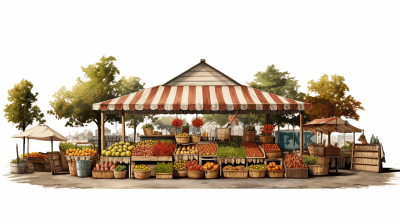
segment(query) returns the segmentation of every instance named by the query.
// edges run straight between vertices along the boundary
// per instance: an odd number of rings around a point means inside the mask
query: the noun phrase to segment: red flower
[[[183,123],[183,121],[181,119],[177,118],[172,121],[172,125],[176,128],[178,128],[182,127]]]
[[[201,118],[197,118],[197,119],[192,120],[192,126],[198,128],[203,126],[204,124],[203,125],[203,120]]]
[[[274,131],[274,126],[267,124],[265,126],[264,124],[263,132],[267,134],[272,134],[273,129]]]

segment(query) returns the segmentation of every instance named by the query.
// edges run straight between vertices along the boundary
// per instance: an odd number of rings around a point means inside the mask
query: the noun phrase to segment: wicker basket
[[[174,170],[173,173],[173,177],[187,177],[188,175],[188,170],[186,169],[184,170]]]
[[[188,177],[192,179],[200,179],[204,177],[204,171],[200,171],[188,170]]]
[[[74,159],[70,160],[72,161],[68,161],[70,175],[73,176],[77,176],[76,163]]]
[[[102,171],[92,170],[92,178],[97,179],[110,179],[114,178],[114,171]]]
[[[248,176],[248,170],[223,170],[223,173],[224,177],[229,178],[247,178]]]
[[[176,143],[179,144],[186,144],[190,142],[190,137],[181,137],[175,136],[176,140]]]
[[[149,136],[153,135],[153,131],[154,129],[145,128],[143,129],[144,133],[145,136]]]
[[[284,170],[268,170],[267,173],[268,177],[273,178],[280,178],[284,177]]]
[[[308,178],[308,168],[288,168],[285,166],[286,175],[284,176],[287,178],[304,179]]]
[[[119,179],[124,179],[126,176],[127,171],[126,170],[124,171],[114,171],[114,178]]]
[[[191,135],[191,142],[193,143],[197,143],[201,141],[201,135]]]
[[[307,147],[309,148],[308,149],[310,156],[324,156],[324,146],[322,145],[311,145]]]
[[[266,176],[266,170],[249,170],[249,176],[253,178],[262,178]]]
[[[317,165],[308,165],[308,173],[311,175],[328,175],[329,170],[329,166],[327,165],[323,166]]]
[[[219,170],[205,170],[205,178],[210,179],[214,179],[218,177],[218,174]]]
[[[273,139],[275,137],[271,135],[259,135],[260,143],[263,144],[272,144],[274,143]]]
[[[136,179],[146,179],[150,178],[151,172],[152,171],[138,171],[134,170],[134,175]]]
[[[159,179],[173,179],[173,174],[171,173],[172,174],[168,173],[156,173],[156,178]]]
[[[330,164],[330,158],[322,157],[318,157],[318,165],[321,166],[325,166]]]
[[[282,158],[282,151],[280,150],[278,151],[266,151],[265,154],[267,159],[280,158]]]
[[[244,131],[243,140],[245,142],[256,142],[256,131]]]
[[[340,153],[340,148],[336,148],[326,147],[324,149],[324,156],[338,156],[342,155]]]

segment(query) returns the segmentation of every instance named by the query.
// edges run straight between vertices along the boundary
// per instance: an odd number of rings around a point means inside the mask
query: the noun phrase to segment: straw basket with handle
[[[260,143],[263,144],[271,144],[275,143],[273,141],[274,136],[270,135],[259,135]]]

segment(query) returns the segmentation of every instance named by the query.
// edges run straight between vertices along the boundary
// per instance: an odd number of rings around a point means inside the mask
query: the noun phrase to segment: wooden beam
[[[280,148],[280,122],[278,125],[278,145]]]
[[[50,158],[51,172],[53,176],[55,174],[55,170],[53,156],[53,137],[51,137],[51,153]]]
[[[302,110],[300,113],[300,157],[302,157],[303,153],[303,129],[304,115]]]
[[[331,143],[331,132],[328,132],[328,145],[332,144]]]
[[[104,143],[105,138],[104,135],[105,137],[104,128],[104,111],[101,111],[101,146],[99,147],[100,149],[100,153],[99,153],[101,156],[101,151],[103,151],[105,147],[105,141]]]
[[[122,141],[125,142],[125,110],[122,110],[122,122],[121,120],[122,126]]]

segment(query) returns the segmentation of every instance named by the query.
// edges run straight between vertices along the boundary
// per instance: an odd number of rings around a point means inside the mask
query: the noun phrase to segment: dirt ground
[[[62,174],[52,175],[48,172],[35,172],[31,174],[5,174],[4,176],[11,181],[19,183],[28,183],[32,185],[54,188],[103,189],[180,189],[226,189],[230,188],[243,189],[294,189],[313,189],[336,188],[354,188],[378,186],[398,187],[400,182],[400,169],[388,168],[384,168],[384,172],[380,173],[375,173],[340,169],[338,175],[332,169],[328,176],[311,176],[307,179],[273,178],[258,178],[236,179],[223,178],[213,179],[193,179],[185,178],[167,179],[169,180],[152,178],[146,180],[130,179],[94,179],[90,177],[84,178],[74,177],[67,174]]]

